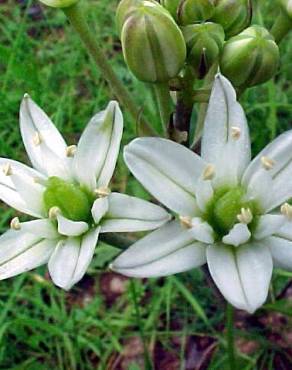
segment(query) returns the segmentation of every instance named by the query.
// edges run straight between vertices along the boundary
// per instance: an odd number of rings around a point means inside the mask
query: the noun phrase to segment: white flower
[[[90,120],[79,141],[78,146],[68,146],[56,128],[44,112],[26,95],[22,102],[20,112],[20,127],[24,144],[34,169],[10,159],[0,158],[0,199],[15,209],[39,219],[21,223],[17,217],[11,221],[11,229],[0,237],[0,279],[4,279],[34,268],[48,262],[48,266],[51,277],[55,284],[67,290],[82,278],[92,259],[98,239],[99,233],[117,232],[142,231],[155,229],[169,220],[169,215],[160,207],[145,201],[126,195],[110,192],[108,186],[115,167],[119,151],[123,127],[123,118],[117,102],[112,101],[105,110],[97,114]]]
[[[143,277],[164,276],[181,272],[200,266],[207,262],[211,274],[216,284],[226,299],[237,308],[253,312],[266,301],[273,265],[292,270],[292,207],[287,202],[292,196],[292,130],[283,134],[270,144],[251,162],[250,143],[247,122],[242,108],[236,101],[236,94],[229,81],[221,75],[217,75],[212,92],[206,119],[202,142],[201,157],[182,146],[168,140],[156,138],[146,138],[136,139],[126,147],[124,155],[126,163],[135,176],[151,194],[178,215],[178,220],[169,223],[136,243],[118,257],[111,266],[115,270],[128,276]]]

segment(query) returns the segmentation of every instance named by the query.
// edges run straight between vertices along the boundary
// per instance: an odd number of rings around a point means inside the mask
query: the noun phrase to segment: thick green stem
[[[79,35],[85,46],[97,65],[103,77],[108,83],[113,93],[124,107],[128,110],[135,122],[139,121],[142,133],[146,135],[155,135],[155,132],[149,123],[142,117],[140,117],[140,112],[139,110],[121,81],[117,77],[115,73],[108,62],[106,57],[102,50],[98,45],[96,36],[91,31],[89,27],[81,4],[79,2],[69,7],[62,9],[75,30]]]
[[[157,84],[154,84],[154,89],[157,100],[162,126],[165,136],[167,136],[168,128],[172,111],[171,101],[168,84],[159,83],[155,83]]]
[[[234,309],[232,305],[228,303],[227,305],[226,314],[226,329],[227,349],[228,354],[229,366],[230,370],[237,370],[235,353],[234,332]]]
[[[192,149],[196,148],[196,147],[199,142],[201,138],[205,119],[208,106],[208,102],[204,102],[200,104],[195,133],[194,139],[192,145],[191,144]],[[213,84],[215,74],[217,73],[218,65],[216,62],[211,68],[204,81],[203,89],[208,88]]]
[[[274,37],[277,44],[279,44],[292,28],[292,21],[284,11],[281,11],[277,18],[276,19],[274,24],[271,30],[271,33]]]

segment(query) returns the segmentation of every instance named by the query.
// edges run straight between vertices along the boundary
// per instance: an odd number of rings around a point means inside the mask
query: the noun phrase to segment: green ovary
[[[235,224],[239,222],[237,217],[241,212],[241,208],[249,208],[254,216],[258,214],[258,207],[254,201],[244,201],[245,190],[241,187],[237,187],[230,189],[220,189],[216,190],[212,199],[207,206],[207,210],[204,216],[205,220],[210,224],[219,237],[222,237],[229,233],[229,232]],[[250,226],[252,227],[252,223]]]
[[[48,184],[43,196],[45,207],[48,212],[53,207],[58,207],[61,211],[62,215],[67,218],[74,221],[88,221],[91,215],[91,203],[89,195],[79,186],[75,184],[65,181],[60,178],[56,177],[50,177],[48,180]]]

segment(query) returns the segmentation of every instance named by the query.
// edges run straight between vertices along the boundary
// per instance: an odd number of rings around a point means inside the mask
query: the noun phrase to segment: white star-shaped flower
[[[24,144],[34,169],[16,161],[0,157],[0,199],[18,211],[37,218],[38,219],[21,223],[17,217],[11,221],[11,229],[0,237],[0,279],[4,279],[34,268],[48,262],[49,272],[54,283],[60,287],[68,289],[82,278],[92,259],[100,233],[119,232],[130,232],[152,230],[160,226],[169,220],[169,214],[158,206],[131,196],[110,192],[108,186],[114,171],[119,151],[123,128],[123,117],[117,102],[112,101],[105,110],[97,114],[90,120],[81,137],[77,146],[67,146],[62,136],[44,112],[26,95],[22,102],[20,112],[20,127]]]
[[[217,75],[212,92],[206,118],[202,141],[201,157],[184,147],[168,140],[156,138],[142,138],[134,140],[125,149],[124,157],[127,164],[134,175],[150,193],[177,215],[177,220],[171,222],[137,242],[117,258],[111,267],[117,271],[128,276],[141,277],[164,276],[181,272],[203,265],[207,262],[210,272],[216,284],[226,299],[237,308],[253,312],[264,303],[267,296],[273,265],[292,270],[292,208],[287,202],[292,196],[292,130],[283,134],[265,148],[256,158],[251,161],[250,142],[248,127],[244,113],[236,98],[235,92],[228,80],[221,75]]]

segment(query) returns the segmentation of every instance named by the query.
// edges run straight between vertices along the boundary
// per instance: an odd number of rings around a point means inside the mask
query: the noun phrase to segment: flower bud
[[[208,72],[213,63],[217,61],[222,50],[225,36],[224,31],[221,25],[209,22],[206,23],[190,25],[183,28],[183,32],[185,39],[188,51],[188,55],[187,60],[190,65],[198,78],[203,78]]]
[[[48,6],[56,8],[64,8],[69,7],[74,4],[78,2],[78,0],[40,0],[42,3]]]
[[[238,35],[227,41],[224,47],[220,65],[222,73],[231,81],[234,86],[239,87],[249,87],[266,82],[275,74],[279,63],[279,51],[278,47],[270,33],[265,28],[258,26],[251,26]]]
[[[292,0],[279,0],[280,4],[281,4],[282,8],[287,15],[291,18],[292,18]]]
[[[228,38],[238,34],[250,25],[252,16],[252,7],[251,0],[215,0],[215,11],[214,15],[211,20],[216,23],[221,24],[224,29],[226,37]]]
[[[178,12],[178,20],[181,25],[187,25],[205,21],[210,19],[213,15],[215,10],[213,0],[181,0],[179,5]]]
[[[131,12],[123,26],[121,38],[124,56],[129,68],[136,77],[141,80],[147,82],[166,82],[177,75],[183,66],[186,55],[186,48],[184,39],[181,31],[167,11],[161,6],[144,0],[141,5]]]
[[[133,10],[134,10],[140,6],[143,2],[143,0],[122,0],[119,4],[117,8],[116,15],[116,21],[117,27],[119,34],[121,34],[122,28],[123,25]],[[156,2],[153,0],[147,0],[154,3]]]
[[[160,2],[163,7],[169,11],[169,12],[176,21],[177,19],[177,14],[179,5],[181,1],[182,0],[161,0]]]

